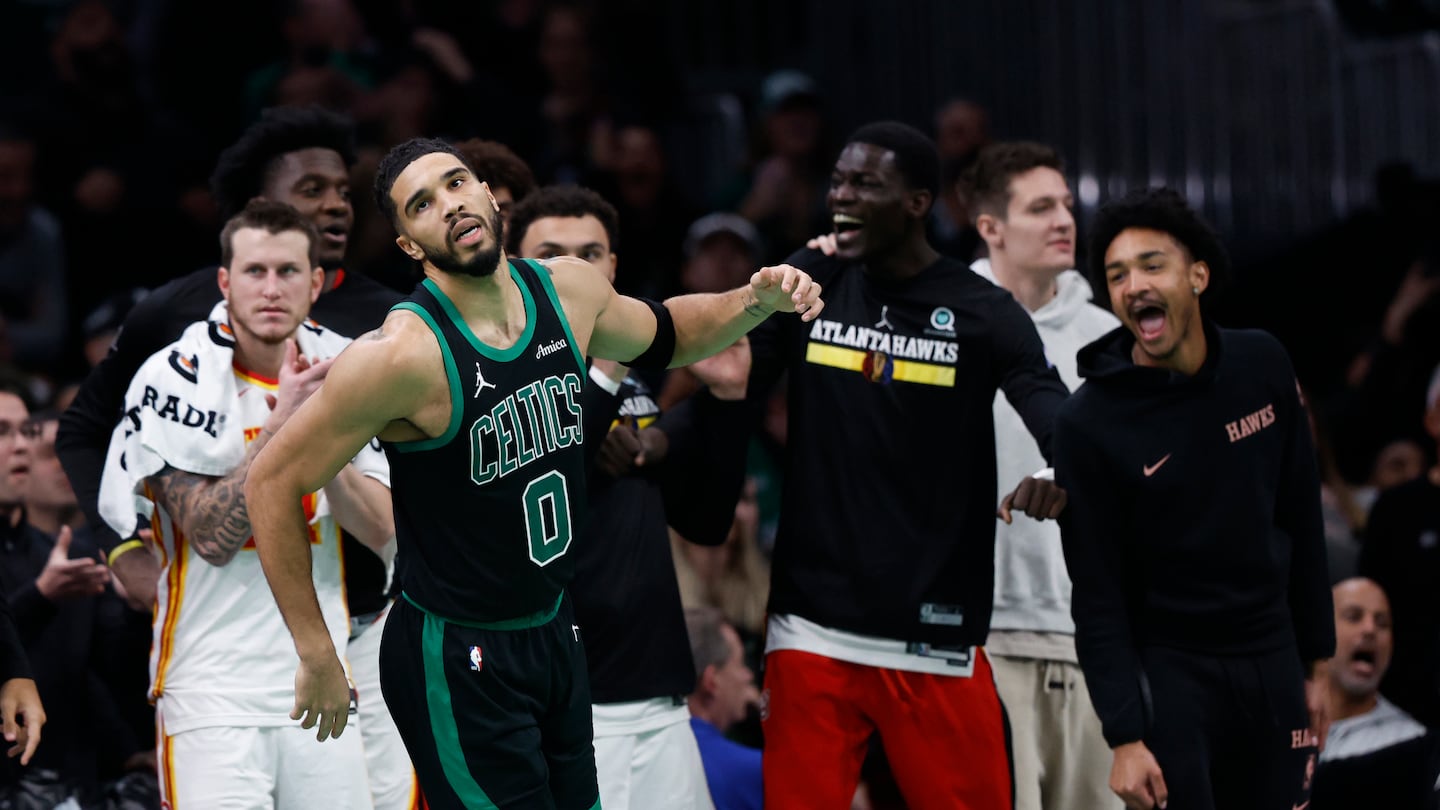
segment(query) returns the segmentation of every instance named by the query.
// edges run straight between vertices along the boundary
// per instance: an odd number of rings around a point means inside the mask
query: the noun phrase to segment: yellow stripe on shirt
[[[892,380],[952,388],[955,384],[955,367],[894,358],[887,355],[893,365]],[[865,351],[813,342],[808,343],[806,359],[809,363],[856,372],[864,372],[865,362],[870,353]]]

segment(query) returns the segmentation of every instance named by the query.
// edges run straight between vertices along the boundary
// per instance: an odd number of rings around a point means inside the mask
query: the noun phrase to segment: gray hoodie
[[[994,612],[991,627],[990,651],[1002,654],[1023,654],[1007,649],[1004,638],[996,639],[997,630],[1074,635],[1074,626],[1070,611],[1071,583],[1065,567],[1057,521],[1036,521],[1025,514],[1015,513],[1013,524],[996,523]],[[1092,303],[1092,287],[1078,271],[1066,270],[1057,279],[1057,296],[1037,311],[1030,313],[1049,358],[1065,383],[1073,392],[1081,383],[1076,364],[1077,350],[1120,324],[1111,313]],[[1001,492],[1009,492],[1023,479],[1048,465],[1015,409],[998,393],[993,404],[997,457],[997,482]],[[978,259],[970,269],[993,283],[997,283],[988,259]],[[1073,649],[1065,658],[1074,661]]]

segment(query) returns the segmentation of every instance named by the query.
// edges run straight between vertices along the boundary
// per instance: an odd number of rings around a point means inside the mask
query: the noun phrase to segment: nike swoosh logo
[[[1167,454],[1152,465],[1147,465],[1143,466],[1143,473],[1145,477],[1150,477],[1163,465],[1168,461],[1172,454]],[[1301,810],[1299,807],[1295,810]]]

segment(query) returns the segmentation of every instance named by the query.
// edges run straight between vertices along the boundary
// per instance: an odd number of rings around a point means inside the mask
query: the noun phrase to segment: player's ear
[[[398,235],[396,238],[396,243],[405,254],[415,261],[423,261],[425,257],[423,249],[412,239],[405,235]]]
[[[229,272],[227,268],[222,266],[217,270],[217,284],[222,294],[222,298],[228,303],[229,299]]]
[[[704,693],[708,693],[713,694],[718,691],[718,674],[719,668],[713,664],[706,667],[700,676],[699,683],[700,690]]]
[[[922,219],[927,215],[935,196],[928,190],[922,189],[910,192],[905,207],[909,215],[916,218]]]
[[[1197,296],[1206,290],[1210,281],[1210,269],[1205,261],[1196,261],[1191,264],[1188,272],[1192,286]]]

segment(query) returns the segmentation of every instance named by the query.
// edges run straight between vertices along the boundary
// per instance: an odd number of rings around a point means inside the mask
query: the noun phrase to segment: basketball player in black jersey
[[[300,654],[294,716],[324,739],[344,730],[349,692],[310,585],[304,516],[287,501],[343,464],[367,442],[378,436],[390,457],[403,588],[382,644],[382,685],[431,807],[586,808],[598,806],[585,658],[564,592],[574,564],[569,544],[583,518],[584,482],[580,396],[586,354],[651,367],[686,364],[724,348],[777,311],[793,311],[812,321],[823,306],[811,277],[791,266],[763,268],[742,288],[721,294],[682,296],[660,304],[619,296],[593,266],[560,257],[544,265],[506,258],[496,201],[452,145],[433,139],[412,139],[389,152],[377,171],[376,198],[397,228],[397,244],[424,268],[426,280],[382,325],[335,360],[324,387],[254,461],[246,489],[262,563]]]

